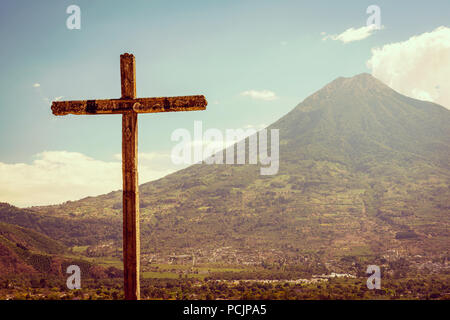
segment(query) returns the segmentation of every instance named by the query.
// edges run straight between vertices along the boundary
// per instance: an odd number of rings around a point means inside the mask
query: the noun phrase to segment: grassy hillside
[[[59,254],[64,253],[67,249],[64,245],[42,234],[30,229],[8,224],[4,223],[0,223],[0,238],[3,243],[7,243],[14,244],[15,246],[24,250],[33,251],[37,251],[50,254]]]
[[[0,223],[0,263],[2,275],[15,273],[34,274],[42,271],[46,264],[50,270],[51,260],[51,256],[57,254],[64,254],[68,249],[58,242],[44,235],[29,229],[4,223]]]
[[[70,246],[95,244],[102,241],[113,240],[119,241],[121,238],[119,237],[122,220],[116,217],[107,216],[86,217],[74,215],[70,213],[66,215],[54,215],[53,212],[44,212],[31,209],[21,209],[5,203],[0,203],[0,221],[28,228],[44,234],[65,244]]]
[[[123,275],[119,269],[109,266],[103,267],[98,265],[97,261],[91,261],[78,255],[71,253],[66,246],[42,234],[32,230],[18,226],[4,223],[0,223],[0,280],[15,278],[19,275],[21,279],[50,279],[50,278],[62,281],[67,278],[66,270],[68,266],[74,264],[79,266],[85,279],[90,278],[119,278]]]

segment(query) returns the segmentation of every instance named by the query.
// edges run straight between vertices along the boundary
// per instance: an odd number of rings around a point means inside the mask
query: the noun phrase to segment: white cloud
[[[344,43],[350,43],[348,42],[359,41],[365,39],[372,35],[377,29],[376,25],[372,24],[373,25],[365,26],[356,29],[352,27],[346,30],[340,34],[334,35],[326,35],[325,31],[320,34],[323,36],[322,40],[326,40],[331,39],[331,40],[340,41]]]
[[[122,163],[116,159],[112,161],[97,160],[80,153],[64,151],[47,151],[35,155],[34,160],[31,164],[19,163],[9,164],[0,162],[0,202],[7,202],[20,207],[61,203],[68,200],[76,200],[88,196],[98,195],[122,188]],[[175,171],[181,167],[172,164],[169,153],[144,153],[139,155],[139,183],[144,183],[151,180],[157,179]]]
[[[405,95],[418,99],[430,101],[440,104],[450,109],[450,28],[442,26],[432,31],[414,36],[405,41],[385,45],[380,48],[376,48],[372,49],[372,56],[366,65],[372,70],[373,75],[397,91]]]
[[[52,99],[48,98],[48,96],[44,94],[44,92],[41,86],[42,85],[38,83],[34,83],[33,86],[43,102],[45,102],[45,104],[49,104],[53,101],[61,101],[63,98],[63,96],[59,96],[55,97]]]
[[[33,83],[33,89],[34,87],[36,91],[40,97],[42,101],[43,101],[47,104],[48,104],[50,103],[50,99],[46,97],[43,93],[41,86],[39,83],[35,83],[34,85]]]
[[[269,90],[264,90],[260,91],[254,90],[249,90],[241,93],[242,96],[248,96],[252,98],[253,99],[268,101],[274,100],[278,98],[274,92]]]

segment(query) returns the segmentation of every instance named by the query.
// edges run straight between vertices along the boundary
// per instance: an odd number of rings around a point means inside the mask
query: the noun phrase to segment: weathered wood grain
[[[128,99],[130,98],[114,99],[93,100],[53,101],[51,108],[53,114],[58,116],[71,114],[78,115],[113,114],[119,114],[128,112],[132,110],[137,113],[177,112],[182,111],[206,110],[207,102],[203,95],[194,95],[192,96],[164,97]]]
[[[123,246],[124,268],[124,288],[126,300],[140,300],[140,241],[139,208],[138,173],[138,154],[137,143],[138,139],[137,120],[137,113],[131,109],[122,115],[122,159],[123,181]],[[122,98],[134,99],[136,94],[135,77],[135,60],[133,55],[125,54],[120,56]]]
[[[127,98],[132,99],[136,98],[136,76],[135,57],[131,54],[125,53],[120,56],[120,63],[121,85],[121,98]]]

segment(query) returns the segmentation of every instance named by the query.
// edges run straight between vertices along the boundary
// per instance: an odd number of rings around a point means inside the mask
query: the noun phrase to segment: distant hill
[[[419,255],[434,257],[448,256],[450,209],[450,111],[436,104],[417,100],[401,95],[370,75],[363,74],[350,78],[338,78],[306,99],[285,116],[268,127],[280,129],[280,170],[275,176],[261,176],[257,165],[195,165],[158,180],[140,185],[142,254],[197,251],[206,255],[215,248],[229,246],[261,260],[282,258],[295,262],[312,256],[327,261],[355,256],[366,257],[386,254],[391,251],[410,256]],[[55,224],[23,222],[69,244],[111,239],[121,241],[122,192],[113,192],[99,197],[92,197],[56,206],[34,207],[24,215],[16,215],[15,219],[39,221],[54,221]],[[80,227],[79,237],[64,228],[56,232],[60,222],[73,226],[78,222]],[[0,221],[8,219],[0,210]],[[238,253],[235,262],[243,262]]]
[[[71,253],[66,246],[36,231],[18,226],[0,222],[0,279],[9,278],[19,276],[24,279],[33,277],[38,278],[43,278],[58,277],[63,280],[67,278],[66,270],[68,266],[74,264],[80,267],[84,276],[88,278],[118,278],[122,277],[122,272],[113,266],[108,268],[97,265]]]
[[[84,219],[80,219],[80,215],[76,216],[70,213],[67,215],[64,214],[60,215],[48,214],[44,211],[31,209],[21,209],[6,203],[0,203],[0,221],[3,222],[29,228],[46,235],[63,243],[70,246],[94,244],[106,240],[120,240],[119,234],[121,229],[121,220],[110,216],[104,217],[87,217]]]
[[[0,223],[0,268],[2,275],[6,274],[21,273],[35,274],[41,271],[41,264],[50,263],[50,260],[45,258],[57,254],[62,254],[66,252],[67,248],[58,242],[46,236],[35,231],[17,226],[4,223]]]

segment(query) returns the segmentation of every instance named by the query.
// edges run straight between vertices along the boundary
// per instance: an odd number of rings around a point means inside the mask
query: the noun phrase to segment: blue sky
[[[139,115],[139,151],[143,153],[166,152],[174,145],[169,136],[177,128],[192,129],[194,120],[202,120],[205,128],[212,127],[220,129],[267,125],[284,115],[309,95],[339,76],[351,76],[363,72],[371,72],[366,63],[372,56],[371,49],[391,43],[397,43],[449,24],[450,2],[446,0],[429,2],[393,1],[224,1],[91,1],[47,1],[3,0],[0,4],[0,36],[2,45],[0,49],[0,163],[5,165],[32,164],[42,152],[62,151],[77,153],[99,161],[114,162],[121,151],[121,117],[117,115],[56,117],[51,114],[49,101],[61,96],[63,100],[105,98],[119,98],[120,91],[119,54],[131,51],[137,58],[137,95],[141,97],[204,94],[209,103],[206,111],[196,112]],[[385,27],[362,40],[346,43],[336,40],[324,40],[321,34],[338,35],[350,28],[359,28],[366,25],[366,7],[376,3],[381,9],[381,23]],[[81,9],[81,30],[66,29],[66,7],[76,3]],[[252,90],[256,92],[266,90],[272,92],[276,98],[269,101],[241,93]],[[12,200],[14,190],[0,190],[0,201],[10,201],[19,205],[27,202]]]

